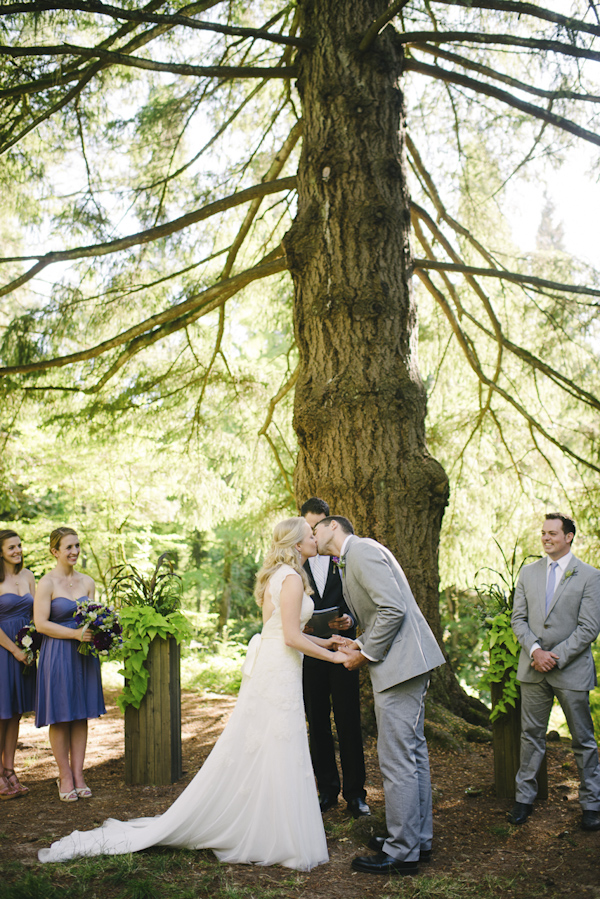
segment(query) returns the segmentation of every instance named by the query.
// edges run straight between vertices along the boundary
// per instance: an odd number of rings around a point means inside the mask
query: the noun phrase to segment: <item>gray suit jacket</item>
[[[445,662],[443,655],[428,624],[416,602],[403,571],[393,555],[386,547],[371,539],[352,536],[348,542],[344,556],[345,565],[342,571],[342,582],[345,599],[364,632],[359,641],[365,654],[376,661],[368,663],[374,691],[380,692],[429,671]]]
[[[590,691],[597,682],[595,668],[590,646],[600,632],[600,571],[574,557],[558,584],[547,616],[545,609],[547,557],[522,568],[516,588],[511,624],[521,647],[517,676],[518,680],[529,683],[535,683],[545,680],[552,686],[571,690]],[[559,657],[555,668],[546,674],[535,671],[531,666],[530,650],[535,641],[545,650],[554,652]]]

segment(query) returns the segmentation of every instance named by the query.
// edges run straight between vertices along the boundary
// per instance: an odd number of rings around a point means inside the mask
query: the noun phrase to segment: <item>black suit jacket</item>
[[[323,593],[319,594],[308,560],[304,563],[304,567],[313,590],[312,599],[316,610],[328,608],[335,605],[340,607],[341,611],[340,615],[348,614],[354,621],[354,617],[348,607],[343,597],[341,577],[332,558],[330,556],[328,573]],[[356,639],[356,628],[354,624],[351,629],[339,632],[351,639]],[[321,660],[305,656],[304,664],[317,663]],[[331,664],[327,662],[323,664]]]

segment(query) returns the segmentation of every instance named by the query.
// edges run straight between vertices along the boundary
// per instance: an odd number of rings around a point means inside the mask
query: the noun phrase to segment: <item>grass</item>
[[[94,859],[82,859],[67,863],[40,867],[24,873],[22,864],[12,863],[2,866],[2,878],[0,882],[0,899],[159,899],[257,899],[294,899],[301,896],[310,899],[314,892],[307,875],[274,868],[273,873],[284,877],[277,882],[264,883],[251,875],[258,869],[244,869],[250,876],[244,884],[237,881],[237,870],[219,864],[209,852],[175,851],[158,849],[147,853]],[[468,875],[443,875],[393,879],[381,883],[380,899],[494,899],[515,896],[514,890],[523,887],[518,876],[504,877],[486,875],[476,880]],[[532,899],[547,893],[543,886],[528,884],[527,895]]]
[[[382,893],[381,899],[441,899],[497,899],[514,895],[513,888],[518,885],[516,877],[503,877],[484,875],[481,879],[475,880],[469,877],[446,875],[391,880],[386,887],[386,892]],[[533,899],[543,894],[547,895],[547,891],[541,884],[539,888],[528,885],[528,898]]]
[[[210,692],[220,694],[237,695],[241,682],[241,667],[245,657],[246,647],[233,641],[218,644],[218,651],[213,654],[192,652],[181,660],[181,687],[183,691],[200,692]],[[117,661],[110,661],[102,664],[102,680],[104,689],[111,692],[120,692],[123,687],[123,676],[118,673],[122,663]]]

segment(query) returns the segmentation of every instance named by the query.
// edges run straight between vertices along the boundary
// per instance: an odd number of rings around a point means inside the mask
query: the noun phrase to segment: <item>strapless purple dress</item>
[[[9,719],[16,715],[33,710],[35,702],[35,686],[36,682],[35,669],[31,669],[24,676],[25,666],[18,662],[9,651],[0,646],[0,719]],[[0,627],[13,642],[17,633],[24,626],[30,624],[32,618],[33,598],[29,592],[21,596],[15,593],[6,593],[0,596]]]
[[[46,635],[43,639],[38,661],[38,675],[35,710],[37,727],[56,723],[100,717],[105,711],[101,682],[100,663],[98,657],[81,655],[78,651],[79,640],[53,638]],[[65,597],[57,597],[51,601],[50,621],[75,630],[77,625],[73,617],[78,603]]]

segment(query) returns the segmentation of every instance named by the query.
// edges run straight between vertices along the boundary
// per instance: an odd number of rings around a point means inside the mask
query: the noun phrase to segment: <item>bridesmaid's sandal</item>
[[[57,783],[58,791],[59,798],[61,802],[73,802],[78,800],[77,792],[74,787],[72,790],[65,792],[61,792],[60,786],[61,782],[59,777],[56,782]]]
[[[86,786],[80,788],[74,788],[78,798],[90,798],[93,796],[92,792],[90,788]]]
[[[19,791],[14,789],[5,775],[0,775],[0,800],[9,800],[18,798],[22,795]]]
[[[20,783],[14,769],[8,769],[4,768],[4,774],[10,786],[18,793],[24,795],[29,793],[29,788]]]

